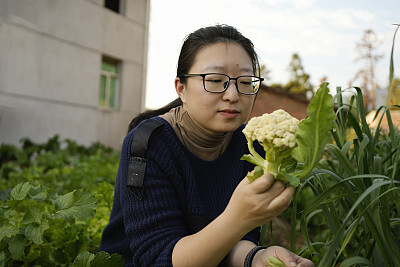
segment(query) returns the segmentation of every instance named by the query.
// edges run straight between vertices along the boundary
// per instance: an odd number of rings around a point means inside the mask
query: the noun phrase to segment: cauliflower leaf
[[[323,83],[311,101],[307,109],[308,117],[299,123],[299,128],[296,134],[296,146],[293,150],[292,155],[297,162],[304,164],[302,169],[296,174],[300,179],[305,177],[312,171],[315,166],[321,159],[323,155],[325,146],[328,142],[330,138],[330,131],[334,129],[336,116],[333,104],[333,99],[329,92],[328,83]]]

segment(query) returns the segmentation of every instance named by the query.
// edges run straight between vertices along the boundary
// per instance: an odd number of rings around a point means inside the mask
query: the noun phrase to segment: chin
[[[232,132],[238,129],[242,124],[241,122],[240,124],[236,123],[235,124],[229,123],[231,124],[221,125],[217,131],[222,133],[231,132]]]

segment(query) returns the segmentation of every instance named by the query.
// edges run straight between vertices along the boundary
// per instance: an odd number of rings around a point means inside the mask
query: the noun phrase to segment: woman
[[[267,266],[268,256],[278,257],[288,266],[314,266],[309,260],[300,257],[281,247],[260,247],[256,245],[259,237],[259,226],[266,223],[286,209],[290,204],[293,188],[273,179],[272,175],[266,174],[251,184],[245,176],[254,166],[240,159],[242,155],[248,153],[246,141],[242,130],[253,106],[260,83],[258,58],[251,42],[232,27],[223,24],[200,29],[189,35],[183,44],[178,62],[175,86],[179,99],[158,111],[141,114],[130,123],[130,131],[124,141],[115,189],[114,202],[109,224],[104,231],[100,249],[112,253],[118,253],[124,256],[127,266],[245,266]],[[163,125],[151,134],[147,147],[147,163],[144,176],[143,189],[127,187],[127,177],[129,173],[129,155],[133,136],[145,119],[153,117]]]

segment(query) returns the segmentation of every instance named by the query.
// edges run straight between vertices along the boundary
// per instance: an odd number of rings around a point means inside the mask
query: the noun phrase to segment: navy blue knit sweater
[[[254,166],[240,159],[243,154],[248,153],[246,140],[242,132],[243,126],[235,131],[228,147],[222,155],[213,161],[204,161],[189,151],[179,140],[171,126],[162,118],[156,117],[165,124],[152,134],[147,149],[147,164],[144,185],[144,197],[141,201],[128,190],[126,185],[131,143],[135,130],[131,131],[126,137],[123,143],[115,188],[114,201],[109,223],[103,233],[100,250],[112,253],[118,253],[124,256],[126,266],[172,266],[172,250],[179,239],[192,233],[187,221],[188,215],[196,214],[204,216],[211,221],[221,214],[227,205],[233,192],[237,185]],[[242,238],[256,243],[260,232],[256,229]]]

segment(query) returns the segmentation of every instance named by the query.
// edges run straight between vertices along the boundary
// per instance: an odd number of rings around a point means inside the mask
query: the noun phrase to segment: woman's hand
[[[246,176],[236,188],[224,212],[209,224],[197,233],[183,237],[175,245],[172,255],[172,261],[174,266],[193,266],[193,262],[201,266],[217,266],[231,250],[238,244],[245,234],[257,227],[269,221],[282,212],[289,206],[293,192],[293,187],[285,188],[284,184],[279,181],[275,181],[271,174],[267,174],[260,177],[251,184]],[[244,257],[254,244],[247,246],[243,254],[241,249],[236,253],[233,253],[231,262],[240,262],[240,266],[243,266]],[[191,255],[193,251],[196,251],[195,255]]]
[[[257,252],[253,260],[252,267],[268,267],[268,258],[272,256],[281,260],[286,266],[291,267],[312,267],[314,266],[313,262],[308,259],[303,258],[297,255],[282,247],[276,246],[272,246],[265,249],[263,249]]]
[[[231,218],[232,224],[242,230],[244,234],[253,229],[268,222],[281,213],[290,205],[292,194],[293,196],[293,187],[289,187],[285,188],[283,182],[274,179],[274,177],[270,174],[265,174],[251,183],[249,181],[246,177],[241,181],[235,190],[224,212],[227,216]]]

